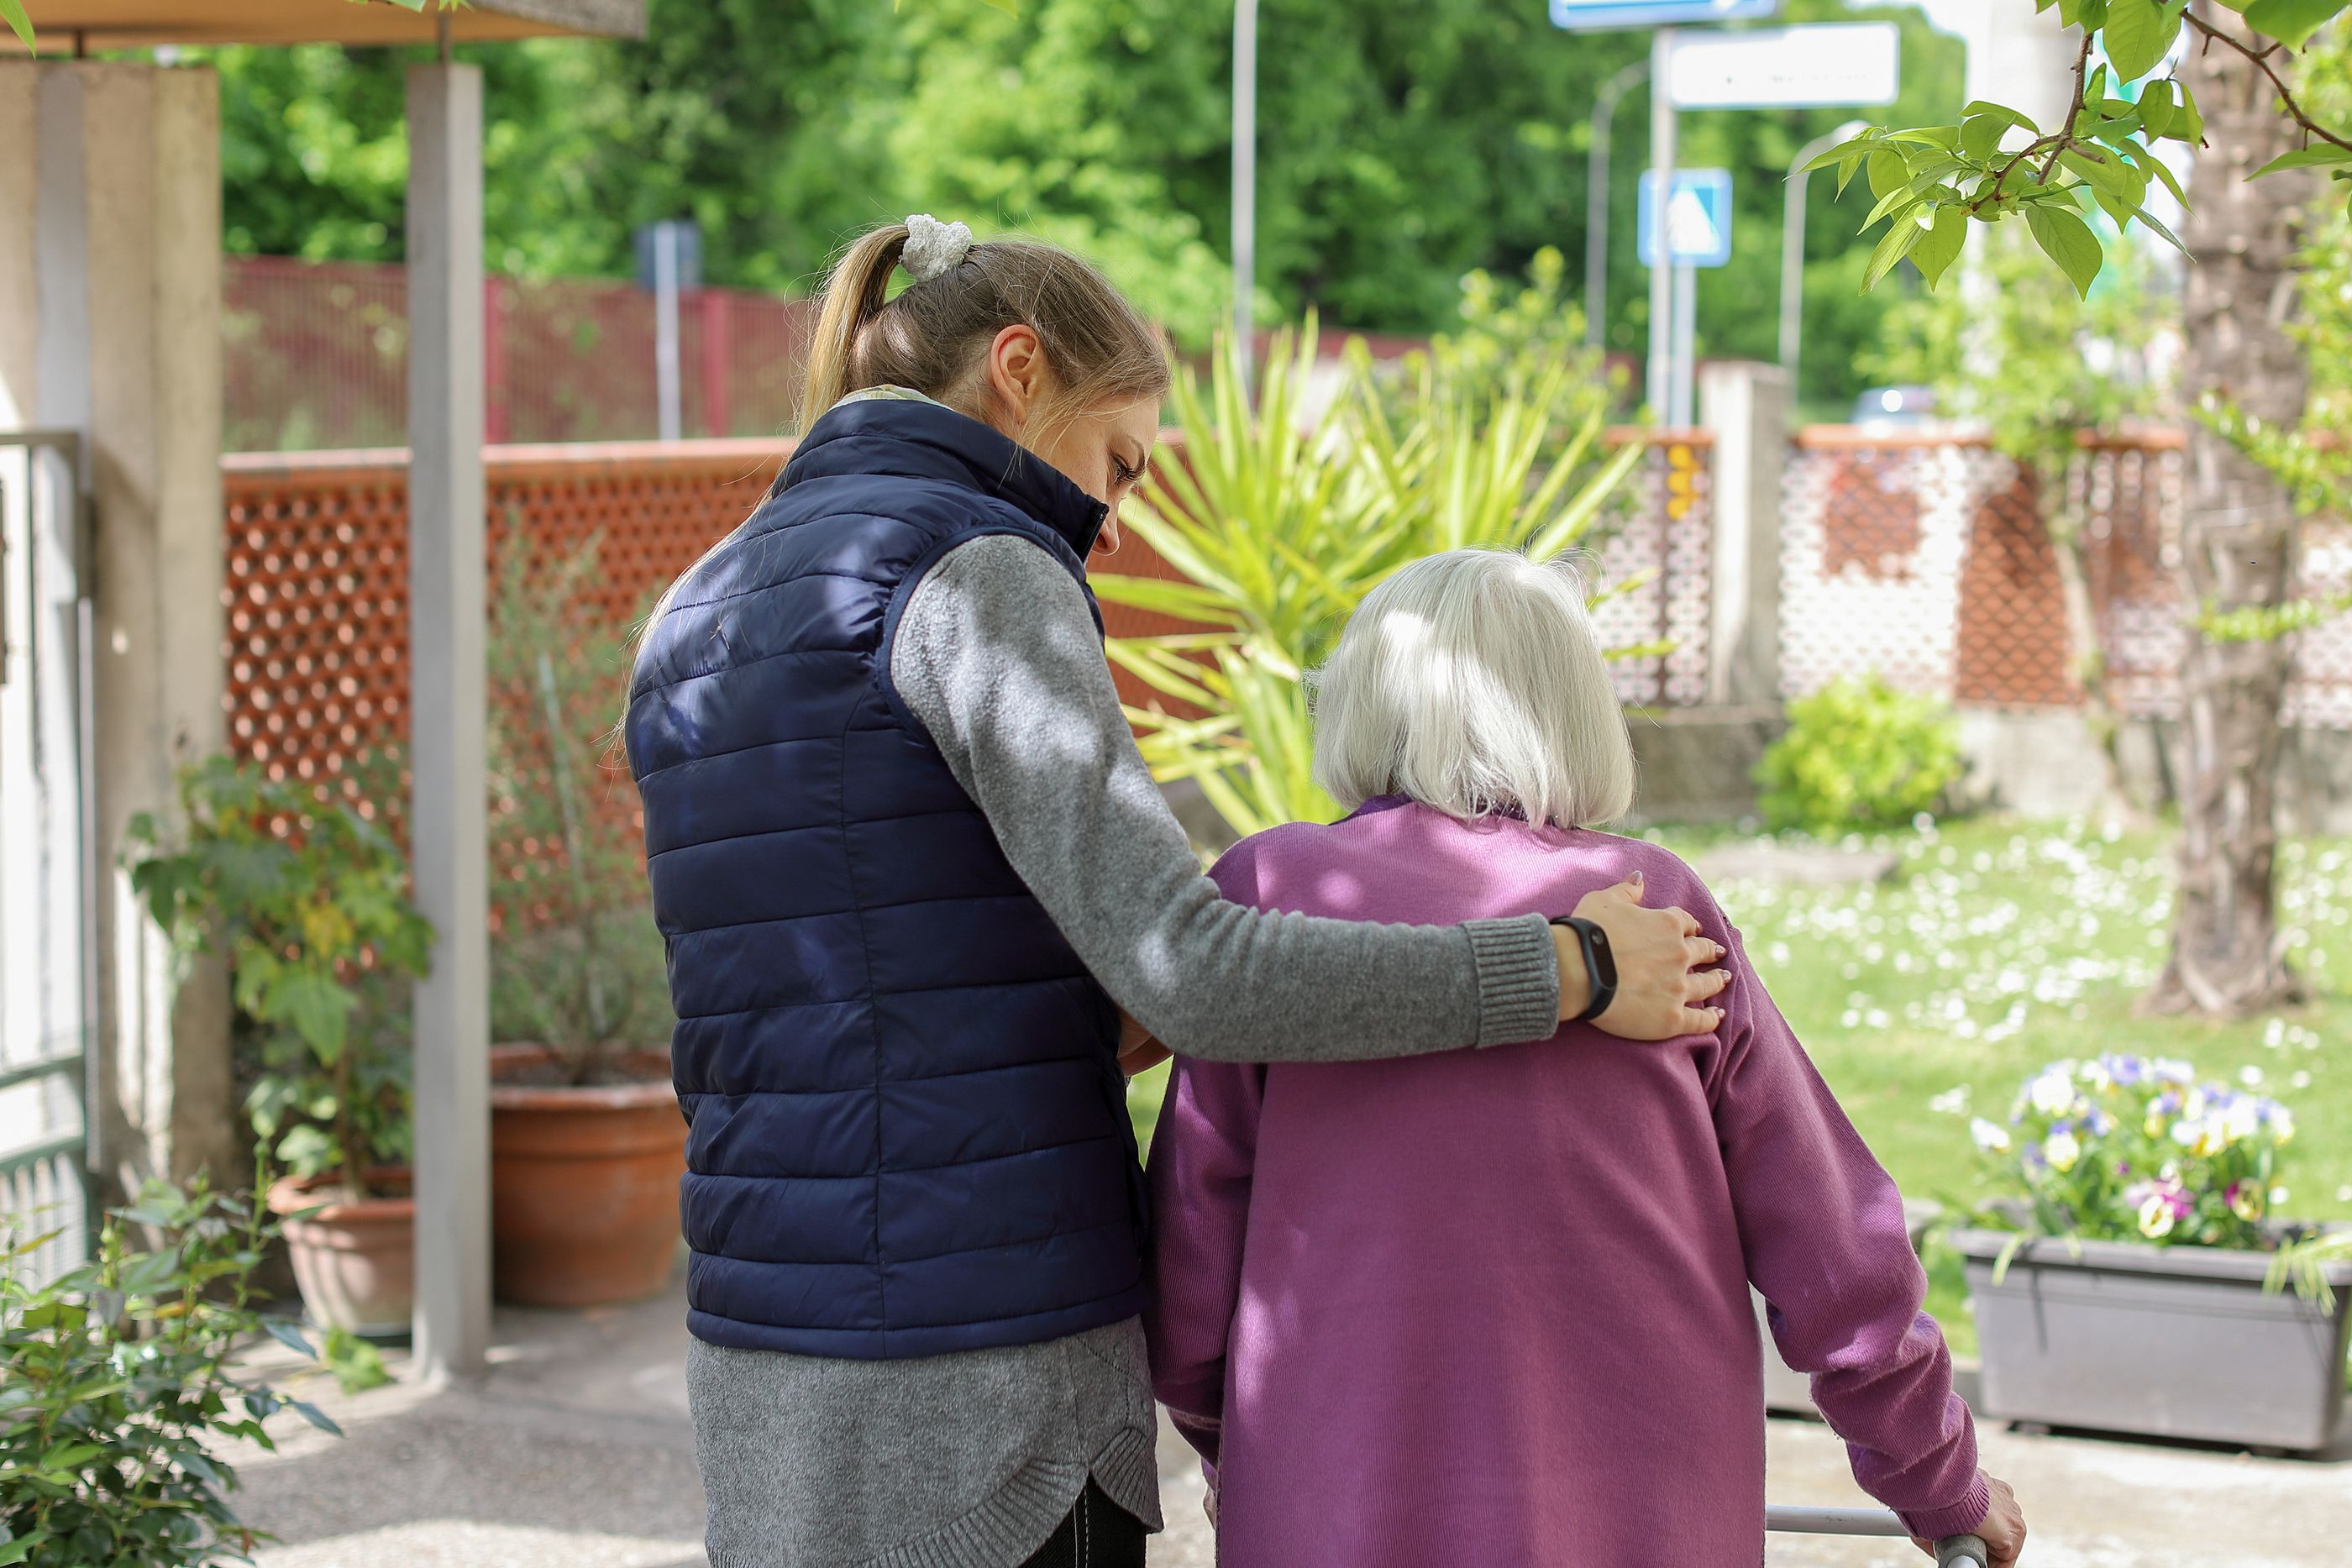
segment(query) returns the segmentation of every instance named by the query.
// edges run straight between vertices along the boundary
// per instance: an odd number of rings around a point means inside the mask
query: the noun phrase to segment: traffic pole
[[[1670,412],[1675,290],[1669,214],[1674,189],[1676,152],[1676,122],[1671,79],[1671,58],[1677,29],[1661,26],[1654,36],[1651,67],[1651,178],[1656,182],[1652,205],[1648,358],[1646,367],[1646,400],[1655,420],[1665,421]]]

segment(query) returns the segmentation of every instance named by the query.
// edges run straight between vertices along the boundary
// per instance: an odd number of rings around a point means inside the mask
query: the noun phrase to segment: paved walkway
[[[339,1441],[282,1416],[272,1422],[285,1447],[243,1464],[245,1518],[282,1539],[258,1554],[268,1568],[701,1568],[700,1502],[683,1389],[683,1302],[675,1295],[635,1306],[577,1314],[500,1310],[493,1373],[480,1388],[429,1392],[404,1384],[346,1399],[324,1378],[303,1389],[346,1427]],[[2264,1460],[2236,1454],[2080,1438],[2025,1437],[1996,1430],[1985,1437],[1987,1464],[2016,1483],[2035,1525],[2026,1561],[2036,1568],[2342,1568],[2352,1560],[2352,1436],[2324,1461]],[[1769,1453],[1776,1500],[1825,1504],[1863,1500],[1846,1476],[1842,1446],[1817,1424],[1773,1420]],[[1160,1472],[1171,1530],[1153,1542],[1152,1568],[1213,1568],[1197,1473],[1182,1444],[1163,1430]],[[1774,1539],[1767,1561],[1776,1568],[1916,1568],[1925,1562],[1905,1543]]]

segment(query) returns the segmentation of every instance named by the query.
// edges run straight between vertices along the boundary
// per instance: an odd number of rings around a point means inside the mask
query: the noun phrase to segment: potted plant
[[[183,824],[176,847],[166,847],[161,825],[143,812],[130,824],[132,885],[183,956],[214,952],[228,961],[242,1048],[256,1068],[245,1108],[270,1160],[287,1173],[268,1188],[266,1203],[279,1217],[305,1307],[319,1324],[370,1336],[406,1333],[412,1307],[414,1207],[407,1170],[411,1130],[408,1065],[395,999],[362,1009],[362,994],[387,990],[425,971],[432,929],[408,901],[406,863],[387,834],[352,809],[223,756],[181,772],[178,783]]]
[[[633,789],[607,771],[604,740],[619,710],[625,670],[582,600],[598,573],[594,542],[566,559],[533,561],[519,527],[503,555],[489,653],[495,946],[491,1107],[494,1283],[500,1298],[527,1305],[581,1306],[646,1296],[662,1289],[678,1256],[677,1187],[685,1170],[686,1125],[670,1083],[660,943],[648,916]]]
[[[2313,1249],[2313,1229],[2276,1218],[2282,1156],[2295,1136],[2293,1114],[2275,1100],[2200,1078],[2189,1062],[2113,1055],[2053,1063],[2024,1084],[2006,1125],[1978,1116],[1971,1132],[2007,1192],[1980,1210],[1991,1223],[1954,1235],[1966,1267],[1983,1360],[1983,1414],[2002,1418],[2302,1451],[2326,1446],[2342,1409],[2350,1312],[2342,1310],[2352,1267],[2335,1245]]]

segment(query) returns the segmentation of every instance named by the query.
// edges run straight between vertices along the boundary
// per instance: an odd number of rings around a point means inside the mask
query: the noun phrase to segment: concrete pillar
[[[214,963],[177,976],[163,936],[141,911],[119,866],[122,831],[132,813],[172,810],[175,770],[225,743],[222,579],[219,117],[215,73],[128,63],[0,61],[0,423],[79,431],[94,504],[92,725],[84,737],[94,783],[99,1014],[93,1044],[97,1134],[107,1178],[120,1189],[152,1173],[184,1178],[206,1165],[229,1182],[250,1170],[231,1091],[226,974]]]
[[[410,68],[406,93],[410,159],[406,214],[409,327],[410,724],[414,790],[410,817],[416,902],[436,931],[430,974],[416,988],[415,1017],[415,1355],[427,1378],[473,1377],[487,1366],[490,1304],[488,876],[485,671],[484,293],[482,266],[481,80],[478,68],[446,63]]]
[[[1701,374],[1701,423],[1714,434],[1712,593],[1708,699],[1711,704],[1742,706],[1776,705],[1780,702],[1780,506],[1792,394],[1787,375],[1779,366],[1727,361],[1705,366]]]

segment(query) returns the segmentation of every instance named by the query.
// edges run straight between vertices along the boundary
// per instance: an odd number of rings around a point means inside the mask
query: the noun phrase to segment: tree
[[[657,218],[693,217],[703,225],[705,277],[717,283],[793,293],[806,288],[846,235],[871,223],[922,210],[1043,234],[1087,251],[1194,349],[1227,314],[1232,5],[1222,0],[1021,0],[1018,17],[982,1],[650,0],[648,37],[639,41],[549,39],[457,48],[486,73],[486,258],[493,270],[520,277],[629,274],[634,227]],[[1259,281],[1265,319],[1294,319],[1313,306],[1331,326],[1420,334],[1446,326],[1465,272],[1517,273],[1546,246],[1582,254],[1590,110],[1600,82],[1644,53],[1640,33],[1570,36],[1549,26],[1539,0],[1263,0]],[[223,71],[225,239],[239,253],[383,261],[403,255],[403,69],[425,50],[315,47],[200,51]],[[1735,263],[1702,277],[1699,327],[1706,353],[1771,356],[1782,173],[1794,149],[1840,121],[1837,109],[1686,114],[1685,162],[1723,164],[1733,172]],[[1834,241],[1872,200],[1859,189],[1812,204],[1807,395],[1816,402],[1846,403],[1887,299],[1854,293],[1860,262]],[[1792,21],[1890,16],[1904,32],[1904,95],[1891,113],[1922,119],[1948,115],[1957,98],[1961,47],[1917,16],[1824,0],[1789,0]],[[1633,94],[1618,120],[1606,344],[1636,349],[1646,325],[1633,207],[1643,105]]]
[[[2296,92],[2297,50],[2347,6],[2342,0],[2039,0],[2084,33],[2064,122],[2047,131],[1999,103],[1969,103],[1958,125],[1874,130],[1824,155],[1845,181],[1864,167],[1889,227],[1874,250],[1866,282],[1908,255],[1932,283],[1958,258],[1972,224],[2023,217],[2034,240],[2084,295],[2105,262],[2105,244],[2086,216],[2147,225],[2188,252],[2186,388],[2201,402],[2271,430],[2295,428],[2305,413],[2308,368],[2288,324],[2296,296],[2297,231],[2317,167],[2352,182],[2352,135],[2315,118]],[[2158,1008],[2234,1015],[2296,1001],[2304,992],[2285,962],[2274,916],[2275,782],[2291,650],[2282,636],[2215,634],[2215,628],[2263,622],[2291,603],[2298,531],[2295,497],[2276,473],[2211,419],[2191,427],[2180,579],[2185,602],[2197,607],[2184,660],[2183,828],[2172,955],[2149,1000]],[[2175,239],[2145,208],[2152,182],[2175,183],[2148,143],[2165,136],[2199,146],[2184,239]],[[2148,79],[2185,32],[2189,45],[2175,75]],[[2135,98],[2110,95],[2138,80]],[[2092,66],[2095,42],[2108,62]]]
[[[2159,1008],[2236,1014],[2302,1000],[2303,988],[2285,964],[2275,927],[2275,781],[2284,737],[2280,718],[2293,660],[2285,639],[2222,640],[2191,628],[2182,668],[2185,749],[2180,865],[2171,955],[2151,999]],[[2292,172],[2249,183],[2237,171],[2267,166],[2294,149],[2297,127],[2277,110],[2269,83],[2232,54],[2192,49],[2185,83],[2205,106],[2209,152],[2196,162],[2186,241],[2193,260],[2185,299],[2186,385],[2230,401],[2263,421],[2293,424],[2302,416],[2309,379],[2300,347],[2284,329],[2282,304],[2294,297],[2298,213],[2314,182]],[[2294,594],[2297,528],[2292,498],[2277,477],[2205,423],[2191,425],[2180,570],[2185,602],[2222,613],[2282,604]],[[2224,16],[2219,25],[2237,34],[2243,24]],[[2291,66],[2265,67],[2284,82]]]

